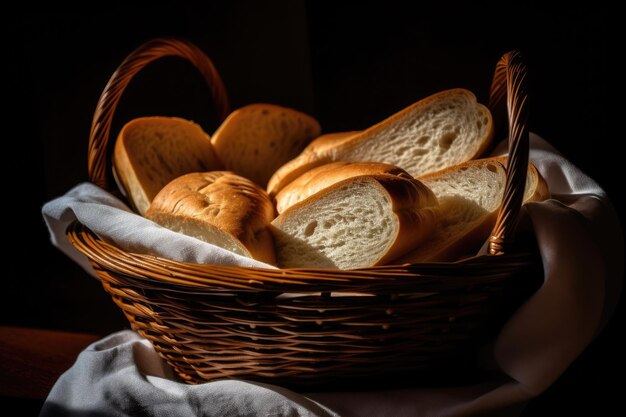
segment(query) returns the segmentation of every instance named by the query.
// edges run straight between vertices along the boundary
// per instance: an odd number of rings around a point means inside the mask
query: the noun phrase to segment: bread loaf
[[[292,109],[268,104],[252,104],[241,108],[231,113],[214,134],[212,138],[212,142],[220,159],[225,165],[227,169],[245,177],[264,187],[275,170],[299,154],[302,150],[312,139],[320,134],[320,125],[315,119],[308,115]]]
[[[354,269],[383,264],[418,246],[434,229],[437,215],[437,200],[431,191],[417,180],[387,174],[352,177],[329,186],[288,208],[272,222],[279,266],[285,268],[297,267]]]
[[[486,240],[493,229],[502,201],[506,181],[505,158],[499,157],[471,161],[434,173],[420,177],[421,181],[431,189],[437,197],[440,205],[440,219],[437,227],[429,239],[417,249],[403,256],[394,262],[399,264],[435,261],[452,261],[465,256],[474,255]],[[549,197],[548,185],[531,163],[528,170],[524,201],[539,201]]]
[[[303,153],[314,152],[324,152],[326,149],[333,148],[339,145],[348,141],[352,137],[362,132],[360,131],[348,131],[346,132],[339,132],[329,133],[319,136],[312,141],[304,148]]]
[[[146,213],[146,217],[163,226],[177,232],[185,234],[245,256],[271,264],[275,264],[275,254],[270,224],[275,215],[273,206],[265,191],[249,180],[229,172],[220,171],[216,172],[192,173],[179,177],[168,184],[157,194]]]
[[[314,142],[297,157],[278,169],[269,181],[267,189],[270,195],[274,196],[289,183],[310,169],[333,161],[375,161],[395,165],[404,169],[413,176],[422,175],[475,158],[481,154],[490,143],[493,133],[492,118],[488,109],[477,102],[475,97],[471,92],[461,89],[454,89],[435,94],[412,105],[381,122],[361,132],[336,138],[336,145],[328,138]]]
[[[355,176],[385,174],[393,175],[409,179],[413,178],[405,171],[393,165],[373,162],[336,162],[324,165],[306,172],[282,189],[275,197],[276,207],[279,214],[283,212],[291,206],[303,200],[329,186],[338,182]]]
[[[167,184],[178,176],[191,172],[221,170],[221,164],[216,156],[208,136],[199,125],[183,119],[171,117],[144,117],[132,120],[123,127],[116,142],[113,158],[114,170],[116,178],[125,192],[130,202],[140,214],[144,214],[156,194]]]

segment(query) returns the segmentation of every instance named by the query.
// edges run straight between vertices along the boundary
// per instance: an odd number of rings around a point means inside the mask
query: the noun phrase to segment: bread
[[[144,214],[156,194],[167,184],[176,177],[190,172],[220,170],[222,166],[215,154],[208,135],[197,124],[180,118],[160,117],[144,117],[132,120],[123,127],[116,142],[113,158],[114,170],[116,178],[125,192],[131,204],[140,214]]]
[[[156,196],[146,213],[146,217],[163,226],[177,232],[185,234],[245,256],[270,264],[275,264],[275,253],[270,225],[275,215],[272,203],[264,190],[249,180],[229,172],[215,171],[214,172],[192,173],[177,178],[165,186]]]
[[[349,139],[357,134],[361,133],[361,131],[349,131],[347,132],[337,132],[325,134],[320,136],[316,138],[307,145],[302,152],[304,153],[314,151],[322,151],[329,147],[334,147],[348,141]]]
[[[373,162],[336,162],[324,165],[306,172],[282,189],[275,197],[276,207],[279,214],[291,206],[333,184],[346,179],[357,176],[364,175],[389,174],[409,179],[413,178],[405,171],[393,165]]]
[[[315,119],[308,115],[292,109],[268,104],[252,104],[241,108],[231,113],[214,134],[212,138],[212,143],[218,155],[227,169],[245,177],[264,187],[274,171],[300,153],[309,142],[320,134],[320,125]]]
[[[431,191],[417,180],[386,174],[353,177],[336,183],[290,207],[277,217],[272,223],[276,244],[279,267],[328,268],[353,269],[383,264],[418,246],[434,229],[437,215],[437,200]]]
[[[437,197],[440,205],[440,220],[436,229],[429,239],[417,249],[403,256],[394,262],[399,264],[435,261],[452,261],[464,256],[475,254],[488,237],[494,226],[501,204],[506,181],[505,158],[499,157],[471,161],[424,176],[420,177],[421,181],[431,189]],[[528,172],[524,201],[538,201],[550,197],[546,182],[531,163]]]
[[[490,144],[493,134],[492,118],[488,109],[477,102],[475,96],[469,91],[462,89],[454,89],[438,93],[419,101],[379,123],[363,131],[350,136],[343,136],[335,146],[328,140],[313,143],[303,151],[300,155],[277,170],[269,181],[267,189],[270,195],[274,196],[289,183],[310,169],[333,161],[373,161],[387,163],[401,167],[414,176],[422,175],[475,158],[481,154]]]

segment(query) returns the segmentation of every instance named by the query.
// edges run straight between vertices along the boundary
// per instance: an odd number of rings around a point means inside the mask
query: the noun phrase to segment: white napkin
[[[411,389],[375,392],[345,392],[298,394],[279,387],[243,381],[218,381],[192,386],[173,381],[171,372],[147,341],[130,331],[114,334],[92,345],[79,355],[76,364],[57,380],[40,414],[45,417],[60,415],[154,416],[158,415],[197,416],[275,415],[280,416],[471,416],[494,412],[500,415],[518,415],[526,401],[540,394],[556,380],[600,331],[617,304],[623,275],[623,240],[617,217],[605,194],[596,183],[565,159],[540,137],[531,134],[530,158],[548,182],[553,198],[544,202],[526,204],[526,210],[534,226],[545,271],[544,283],[508,321],[494,341],[493,354],[497,365],[508,378],[453,388]],[[44,207],[45,216],[51,230],[53,242],[76,260],[76,255],[64,236],[64,228],[75,216],[103,237],[126,249],[143,250],[161,250],[163,245],[150,243],[134,225],[102,225],[104,217],[99,202],[115,204],[118,210],[127,210],[121,203],[91,186],[82,185],[80,190],[98,192],[95,200],[83,191],[64,197]],[[246,260],[234,255],[228,257],[209,246],[208,253],[196,251],[190,254],[179,247],[175,252],[176,259],[195,261],[202,259],[223,260],[232,264]],[[119,241],[130,237],[134,239],[129,245]],[[114,233],[104,234],[113,226]]]
[[[77,219],[104,240],[128,252],[143,254],[151,254],[178,261],[200,263],[272,268],[271,266],[253,259],[241,256],[219,247],[194,238],[171,231],[133,212],[121,201],[109,193],[90,183],[84,183],[78,185],[63,196],[49,202],[43,206],[42,214],[50,232],[52,243],[91,274],[95,276],[87,258],[75,249],[67,239],[65,232],[69,224]]]

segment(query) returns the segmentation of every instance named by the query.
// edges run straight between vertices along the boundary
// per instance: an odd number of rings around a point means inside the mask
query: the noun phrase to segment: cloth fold
[[[96,277],[86,257],[78,252],[67,239],[65,232],[71,222],[78,220],[104,240],[128,252],[143,254],[150,254],[178,261],[197,263],[273,268],[273,266],[242,256],[192,237],[180,234],[163,227],[135,213],[119,199],[91,183],[81,183],[62,196],[43,205],[42,213],[50,234],[52,243],[85,269],[89,273]]]
[[[92,345],[80,354],[76,362],[55,384],[41,412],[41,416],[99,414],[119,416],[194,415],[218,416],[259,415],[318,416],[437,416],[518,415],[526,401],[540,394],[558,378],[601,330],[617,304],[623,275],[623,239],[618,219],[605,193],[596,183],[568,161],[540,137],[531,134],[530,158],[548,183],[553,198],[547,201],[527,204],[525,208],[535,231],[545,273],[543,284],[507,321],[494,341],[492,354],[498,367],[507,378],[448,388],[421,388],[374,392],[341,392],[300,394],[275,386],[244,381],[217,381],[193,386],[175,382],[171,372],[147,341],[131,331],[116,333]],[[154,224],[132,214],[120,201],[89,184],[83,184],[44,207],[44,215],[54,244],[85,267],[85,260],[67,241],[64,232],[69,222],[78,219],[104,238],[127,250],[150,251],[179,260],[247,265],[254,262],[209,245],[187,249],[177,240],[173,253],[165,253],[162,244],[148,243],[146,237],[161,234]],[[120,221],[121,214],[137,217],[132,226],[124,224],[110,230],[101,223],[107,215]],[[152,227],[152,232],[144,235],[143,227]]]

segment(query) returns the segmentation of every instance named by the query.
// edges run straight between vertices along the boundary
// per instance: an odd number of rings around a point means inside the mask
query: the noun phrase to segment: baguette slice
[[[336,183],[290,207],[272,222],[277,250],[278,266],[286,268],[331,268],[350,269],[381,265],[417,247],[434,229],[437,216],[437,201],[433,193],[417,180],[385,174],[353,177]]]
[[[320,125],[315,119],[308,115],[292,109],[269,104],[252,104],[241,108],[231,113],[214,134],[212,138],[212,143],[218,155],[225,165],[227,169],[245,177],[264,187],[274,171],[300,153],[309,142],[320,134]]]
[[[146,217],[163,226],[177,232],[185,234],[226,249],[238,254],[271,264],[275,264],[275,253],[270,226],[275,214],[272,203],[264,190],[247,179],[226,171],[213,171],[215,172],[193,173],[179,177],[168,184],[158,193],[146,213]]]
[[[184,119],[172,117],[145,117],[132,120],[123,127],[116,142],[113,158],[114,171],[132,206],[143,216],[154,197],[164,186],[177,177],[190,172],[219,170],[222,166],[215,153],[209,137],[199,125]]]
[[[475,254],[488,237],[494,227],[502,201],[506,179],[506,157],[498,157],[471,161],[434,173],[420,177],[421,181],[433,190],[439,201],[441,212],[439,224],[429,239],[420,247],[396,260],[394,264],[414,263],[440,261],[450,261]],[[524,201],[540,201],[550,197],[546,182],[533,165],[529,164]]]
[[[387,174],[410,179],[414,178],[405,171],[393,165],[373,162],[333,162],[335,163],[326,164],[308,171],[289,184],[278,193],[275,198],[276,207],[279,214],[283,212],[291,206],[303,200],[329,186],[343,180],[356,176],[367,175]]]
[[[341,138],[336,145],[332,145],[328,139],[321,143],[315,142],[297,157],[277,170],[269,181],[267,189],[270,195],[274,196],[289,183],[307,171],[318,166],[335,161],[373,161],[391,164],[402,168],[415,177],[472,159],[484,152],[490,143],[493,135],[492,117],[488,109],[477,102],[475,96],[469,91],[462,89],[454,89],[438,93],[419,101],[379,123],[361,132]]]

